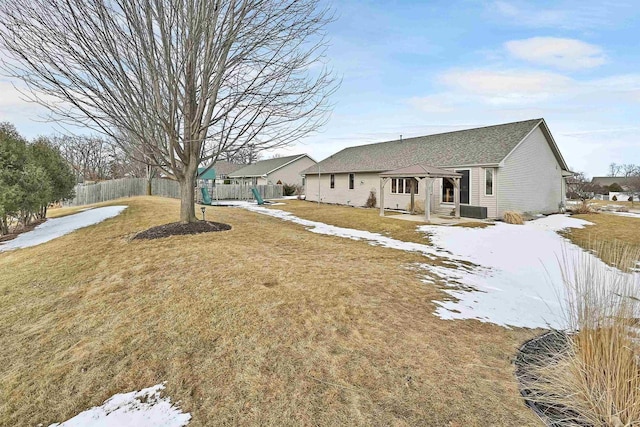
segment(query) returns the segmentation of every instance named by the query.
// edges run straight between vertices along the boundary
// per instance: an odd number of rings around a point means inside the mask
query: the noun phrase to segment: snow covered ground
[[[59,218],[48,219],[47,221],[28,232],[21,234],[14,239],[4,243],[0,243],[0,252],[21,248],[24,248],[38,245],[70,233],[81,228],[96,224],[109,218],[114,217],[121,213],[128,206],[110,206],[85,210],[75,214]]]
[[[51,424],[50,427],[182,427],[187,425],[191,418],[191,414],[181,412],[179,408],[172,404],[168,397],[161,398],[160,393],[164,388],[163,383],[138,391],[113,395],[100,406],[91,408],[64,422]]]
[[[640,218],[640,212],[635,212],[632,211],[628,212],[609,212],[609,213],[620,216],[635,218]]]
[[[557,234],[559,230],[567,228],[581,228],[592,223],[562,215],[553,215],[518,225],[502,223],[482,229],[469,229],[454,227],[420,226],[420,230],[430,235],[432,243],[437,247],[485,268],[468,271],[437,268],[441,277],[447,281],[450,288],[445,291],[458,301],[440,301],[437,313],[442,319],[475,319],[507,326],[565,328],[566,324],[561,305],[565,295],[560,264],[563,259],[574,260],[578,256],[592,257],[594,262],[606,269],[610,268],[594,256]],[[433,267],[423,266],[432,272]]]
[[[401,241],[375,233],[333,226],[319,222],[302,219],[284,211],[246,205],[245,209],[306,226],[311,232],[358,240],[364,240],[371,244],[399,250],[418,252],[432,259],[437,258],[450,260],[444,267],[423,263],[420,268],[444,281],[448,287],[445,291],[457,301],[435,301],[439,306],[435,314],[444,319],[475,319],[504,326],[566,328],[561,305],[565,294],[560,266],[561,259],[573,260],[577,256],[593,257],[593,261],[606,269],[611,269],[598,259],[559,235],[557,231],[567,228],[581,228],[592,223],[564,215],[554,215],[530,221],[523,225],[513,225],[501,223],[485,228],[450,227],[436,226],[420,226],[419,230],[430,235],[433,246]],[[425,274],[425,283],[434,282]],[[471,263],[476,266],[470,268],[461,261]],[[636,279],[640,286],[640,275],[636,274]]]

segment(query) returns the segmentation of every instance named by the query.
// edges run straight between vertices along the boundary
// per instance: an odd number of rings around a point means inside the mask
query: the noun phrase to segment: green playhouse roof
[[[215,168],[211,168],[205,172],[204,172],[206,168],[202,167],[203,168],[198,168],[198,179],[207,180],[215,180],[216,176],[216,173]]]

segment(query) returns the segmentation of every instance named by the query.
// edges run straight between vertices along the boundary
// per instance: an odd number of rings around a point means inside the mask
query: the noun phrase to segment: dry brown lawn
[[[577,215],[573,216],[593,223],[595,224],[581,229],[571,229],[562,233],[565,237],[569,238],[572,242],[586,249],[592,249],[598,242],[613,241],[617,241],[635,247],[640,247],[640,218],[628,217],[605,213]],[[602,259],[609,264],[611,260],[605,254]]]
[[[427,235],[417,231],[417,227],[423,223],[388,218],[397,214],[393,212],[385,212],[385,217],[380,217],[378,209],[361,208],[339,205],[319,204],[309,201],[287,200],[285,205],[276,205],[271,208],[286,211],[308,220],[317,221],[340,227],[351,228],[379,233],[399,240],[418,243],[430,243]],[[468,222],[457,225],[465,227],[484,227],[489,224],[478,222]]]
[[[541,425],[519,396],[511,362],[517,347],[537,331],[504,328],[475,321],[443,321],[434,316],[434,299],[443,296],[434,286],[425,284],[406,266],[428,260],[416,254],[372,246],[367,243],[311,233],[294,224],[236,208],[208,208],[207,219],[232,224],[232,231],[145,241],[130,241],[131,235],[149,227],[175,221],[178,216],[178,200],[142,197],[112,202],[130,205],[120,216],[35,247],[0,254],[0,426],[37,425],[63,421],[117,394],[167,382],[166,393],[193,417],[190,426],[243,425],[514,426]],[[375,230],[415,239],[407,223],[390,219],[370,227]]]

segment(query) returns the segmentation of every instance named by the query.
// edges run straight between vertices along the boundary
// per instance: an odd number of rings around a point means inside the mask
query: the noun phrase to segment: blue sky
[[[338,18],[327,30],[331,43],[328,53],[330,64],[344,81],[333,99],[335,106],[331,119],[321,133],[310,136],[295,146],[277,152],[284,155],[305,152],[320,160],[348,146],[427,134],[541,117],[545,118],[568,164],[575,170],[585,171],[589,176],[606,174],[609,162],[640,164],[640,56],[638,48],[640,29],[640,7],[631,1],[527,1],[497,0],[493,1],[375,1],[354,0],[332,2]],[[27,137],[54,132],[50,124],[35,122],[40,108],[20,102],[7,80],[0,80],[0,121],[12,120]]]

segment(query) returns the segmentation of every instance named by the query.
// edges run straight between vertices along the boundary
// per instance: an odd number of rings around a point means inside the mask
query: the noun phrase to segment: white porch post
[[[431,199],[430,201],[431,195],[432,179],[429,177],[427,177],[426,180],[425,202],[425,217],[426,221],[430,221]]]
[[[454,184],[454,195],[455,211],[455,215],[454,213],[455,218],[460,218],[460,178],[454,178],[453,182]]]
[[[389,178],[382,178],[381,176],[380,181],[380,214],[378,214],[382,217],[384,217],[384,188]]]

